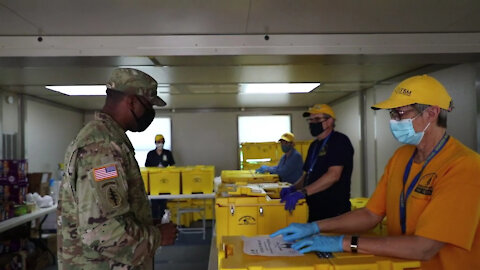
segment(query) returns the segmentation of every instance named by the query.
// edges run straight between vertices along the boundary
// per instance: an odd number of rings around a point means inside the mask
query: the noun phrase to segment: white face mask
[[[162,143],[157,143],[155,144],[157,149],[163,149],[164,144]]]

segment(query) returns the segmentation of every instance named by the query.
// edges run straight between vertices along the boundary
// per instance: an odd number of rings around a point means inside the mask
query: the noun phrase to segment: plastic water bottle
[[[56,195],[55,182],[56,182],[54,178],[51,178],[49,182],[49,189],[50,193],[49,195],[51,196],[54,203],[55,205],[56,201]]]
[[[53,203],[53,204],[57,204],[58,202],[58,198],[60,183],[60,181],[56,180],[53,177],[49,182],[49,188],[50,194],[48,194],[52,197]]]
[[[161,224],[169,223],[171,219],[171,214],[169,209],[165,209],[164,212],[164,214],[161,220]]]

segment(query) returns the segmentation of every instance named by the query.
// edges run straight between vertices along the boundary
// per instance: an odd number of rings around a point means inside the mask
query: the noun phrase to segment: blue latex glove
[[[312,222],[310,223],[303,224],[299,223],[292,223],[288,226],[284,228],[277,231],[270,235],[270,237],[275,237],[279,235],[283,235],[283,240],[287,242],[292,242],[312,235],[316,234],[320,232],[320,229],[316,223],[317,222]]]
[[[284,202],[285,201],[285,197],[289,194],[296,191],[296,190],[295,186],[289,186],[291,187],[282,188],[281,192],[280,193],[281,202]]]
[[[342,246],[344,235],[338,236],[330,236],[316,235],[309,238],[301,240],[291,245],[291,247],[296,250],[303,254],[309,252],[313,251],[328,252],[343,252],[343,244]]]
[[[263,165],[254,172],[259,173],[263,173],[268,172],[268,166],[264,165]]]
[[[305,198],[305,197],[304,193],[297,191],[296,191],[287,195],[284,200],[285,202],[285,210],[292,211],[295,209],[296,204],[298,201],[299,200]]]

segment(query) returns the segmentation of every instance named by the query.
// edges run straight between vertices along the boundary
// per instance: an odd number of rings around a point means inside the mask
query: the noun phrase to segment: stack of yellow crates
[[[192,202],[188,199],[185,200],[179,199],[175,200],[171,200],[167,201],[167,209],[169,209],[171,214],[171,220],[176,223],[177,221],[178,209],[183,208],[191,208]],[[183,213],[180,217],[180,224],[176,224],[185,227],[189,227],[191,224],[193,220],[193,214],[191,213]]]
[[[264,142],[262,143],[242,143],[240,148],[240,152],[242,153],[241,165],[241,169],[246,170],[254,170],[258,169],[261,165],[272,166],[276,166],[284,153],[281,149],[281,144],[277,142]],[[302,155],[304,162],[309,151],[308,150],[312,140],[307,141],[295,141],[295,149]],[[252,160],[260,160],[262,159],[266,161],[247,161]]]
[[[308,207],[304,199],[298,202],[294,211],[289,211],[285,210],[285,204],[280,202],[279,195],[281,189],[290,185],[287,183],[279,183],[270,178],[270,182],[258,183],[256,178],[238,178],[232,177],[232,171],[222,171],[222,183],[216,196],[215,203],[216,226],[217,248],[220,244],[223,236],[234,235],[252,236],[264,234],[270,234],[281,228],[285,227],[293,222],[303,223],[307,222],[308,212]],[[248,184],[245,179],[250,181]]]
[[[196,166],[178,167],[173,166],[165,168],[148,167],[144,167],[140,169],[146,192],[151,195],[168,194],[176,195],[177,194],[188,194],[203,193],[205,194],[213,192],[213,186],[215,171],[215,166],[199,165]]]
[[[212,220],[214,217],[212,213],[213,213],[213,209],[214,205],[213,200],[209,199],[210,200],[198,199],[191,199],[191,207],[194,208],[204,208],[205,210],[204,212],[206,221],[207,220]],[[193,216],[192,217],[193,221],[195,221],[202,220],[202,216],[201,213],[197,212],[192,212]]]
[[[258,169],[261,165],[273,166],[278,163],[277,152],[278,142],[261,142],[259,143],[242,143],[240,147],[241,157],[241,168],[247,170],[254,170]],[[252,160],[258,160],[256,161],[250,161]],[[259,160],[265,160],[263,161],[257,161]]]
[[[177,167],[173,166],[165,168],[148,167],[140,169],[146,192],[150,195],[160,195],[167,194],[174,195],[183,194],[212,193],[214,185],[215,166],[199,165],[196,166]],[[195,199],[185,199],[181,200],[168,200],[167,207],[171,213],[171,220],[176,222],[178,209],[185,208],[205,208],[205,219],[212,219],[213,202],[211,200]],[[196,211],[191,213],[182,213],[179,226],[189,227],[192,221],[202,219],[202,215]]]

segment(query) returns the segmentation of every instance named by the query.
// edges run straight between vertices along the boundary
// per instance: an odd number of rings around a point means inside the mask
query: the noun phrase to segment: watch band
[[[358,251],[358,236],[352,236],[351,239],[350,248],[352,253],[357,253]]]
[[[306,198],[308,196],[307,193],[307,192],[305,188],[302,188],[301,190],[301,194],[302,192]]]

